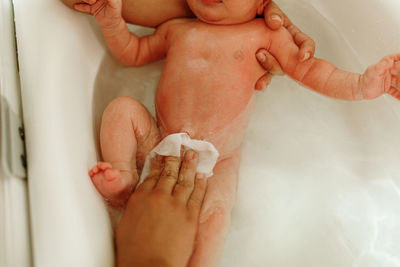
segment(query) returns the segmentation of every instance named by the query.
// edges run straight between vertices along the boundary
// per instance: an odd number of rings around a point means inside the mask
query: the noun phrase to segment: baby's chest
[[[219,29],[205,28],[198,28],[194,27],[188,29],[177,35],[172,40],[168,54],[168,56],[173,57],[175,59],[181,57],[187,61],[194,60],[210,63],[217,67],[223,67],[230,66],[236,68],[240,68],[241,66],[252,67],[256,67],[257,65],[255,54],[260,45],[259,38],[250,33],[239,33],[233,30],[223,31]]]

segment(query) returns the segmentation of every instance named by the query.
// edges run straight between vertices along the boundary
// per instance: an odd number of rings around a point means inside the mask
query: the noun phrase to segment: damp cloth
[[[214,145],[207,141],[191,139],[188,134],[184,133],[175,133],[167,136],[152,150],[146,158],[145,162],[140,179],[140,184],[147,177],[150,171],[151,161],[157,154],[163,156],[172,156],[179,157],[181,154],[181,147],[185,151],[192,149],[198,153],[198,158],[197,173],[205,174],[207,178],[213,175],[213,169],[216,163],[219,156],[219,152],[217,150]]]

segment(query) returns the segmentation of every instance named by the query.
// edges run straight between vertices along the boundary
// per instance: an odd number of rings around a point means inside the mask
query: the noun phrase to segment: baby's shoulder
[[[192,22],[194,21],[194,19],[186,18],[179,18],[175,19],[172,19],[165,22],[158,26],[157,29],[162,29],[175,30],[186,26]]]

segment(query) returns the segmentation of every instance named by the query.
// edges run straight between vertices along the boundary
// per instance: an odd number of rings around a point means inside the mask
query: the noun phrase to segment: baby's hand
[[[361,92],[363,95],[364,99],[373,99],[378,97],[384,93],[387,93],[400,100],[400,54],[394,54],[384,58],[378,63],[367,68],[365,72],[361,77],[360,83],[361,87]]]
[[[94,16],[100,25],[104,28],[111,28],[118,25],[122,18],[121,11],[122,13],[122,4],[121,0],[83,0],[84,3],[74,4],[74,8],[78,11],[90,14]]]

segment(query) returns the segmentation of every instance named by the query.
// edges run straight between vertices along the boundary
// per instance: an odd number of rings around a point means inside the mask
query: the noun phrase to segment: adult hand
[[[196,176],[197,154],[192,151],[187,151],[182,162],[180,158],[172,157],[165,157],[165,163],[161,160],[153,160],[150,174],[132,195],[129,200],[121,221],[116,230],[117,262],[117,266],[122,267],[128,266],[149,267],[185,267],[193,251],[195,238],[197,232],[199,215],[205,194],[207,180],[200,175]]]
[[[266,7],[264,11],[264,16],[266,23],[269,28],[273,30],[277,30],[283,26],[289,31],[298,47],[300,48],[299,55],[299,60],[304,61],[309,59],[313,57],[315,52],[315,44],[313,40],[307,35],[299,30],[282,11],[272,0]]]
[[[273,1],[270,1],[265,8],[264,13],[264,18],[268,27],[273,30],[277,30],[284,26],[289,32],[292,35],[295,42],[300,49],[298,56],[300,61],[305,61],[313,57],[315,52],[315,43],[310,37],[299,30],[282,11]],[[256,82],[256,90],[261,90],[267,86],[270,82],[273,75],[282,75],[283,73],[279,64],[273,56],[269,54],[266,49],[260,49],[256,54],[257,58],[259,62],[268,72]]]

